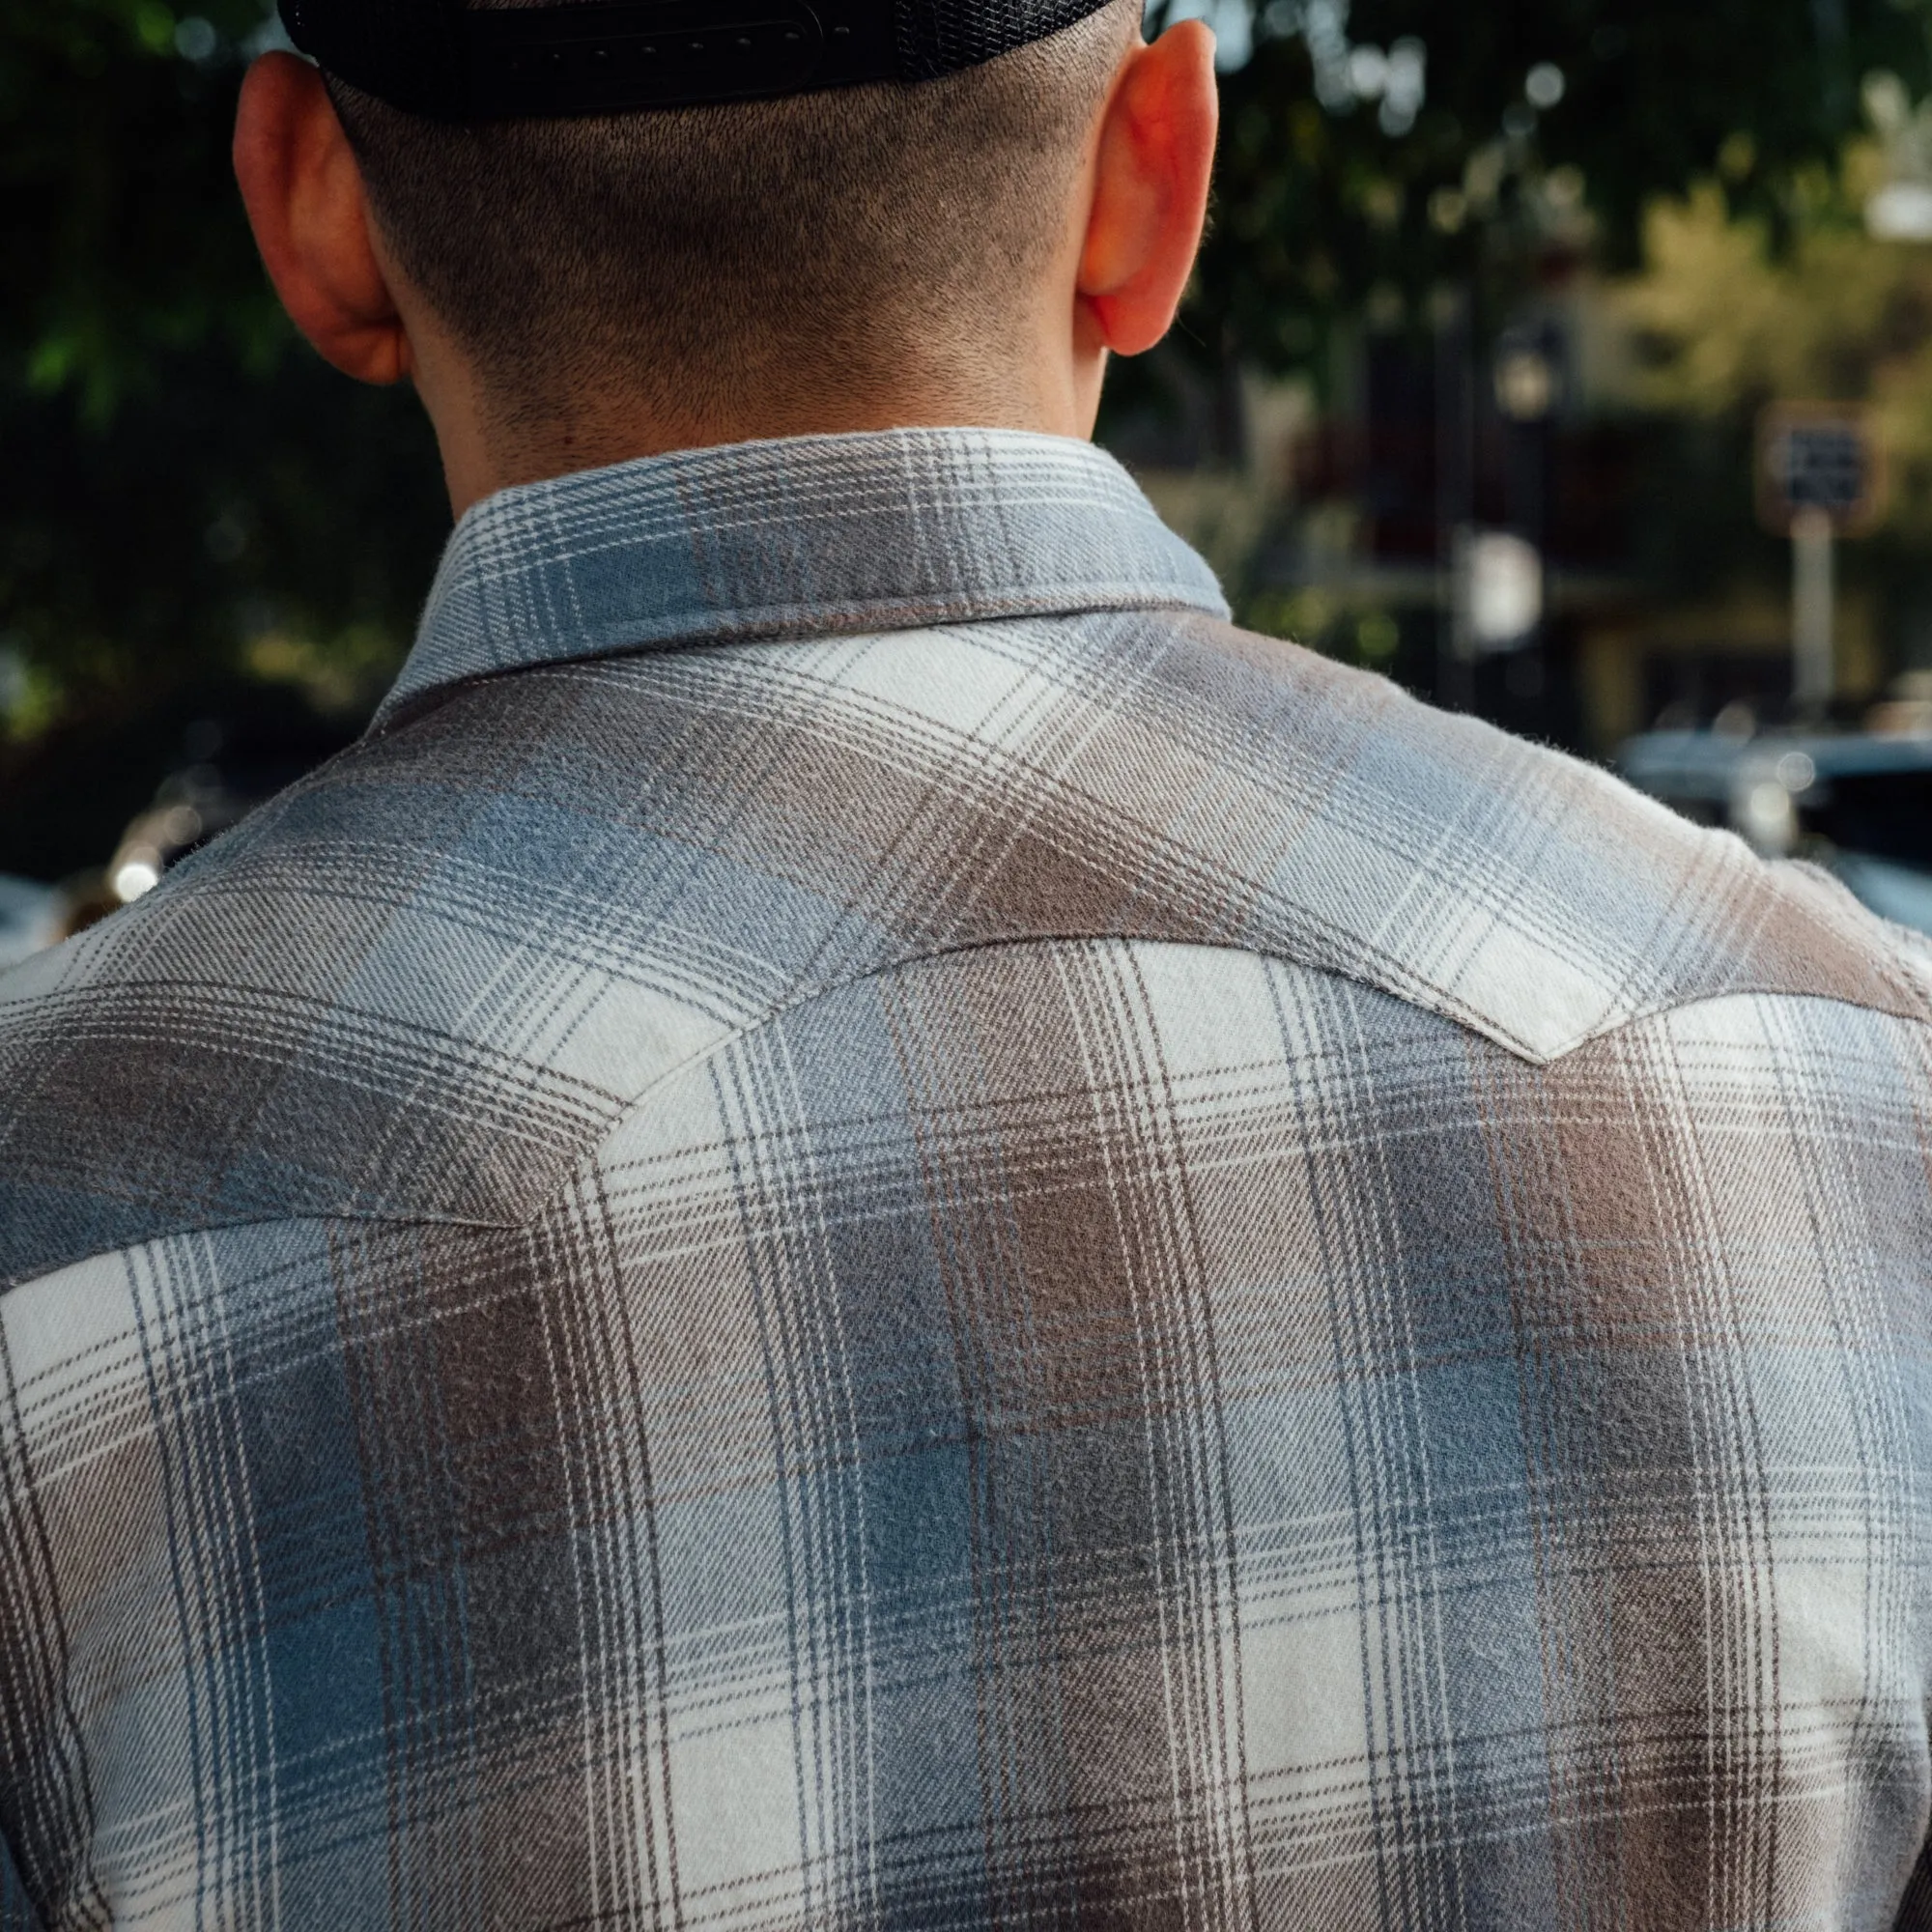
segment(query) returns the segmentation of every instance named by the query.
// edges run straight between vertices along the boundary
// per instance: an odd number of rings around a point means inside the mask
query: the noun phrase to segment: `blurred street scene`
[[[1177,0],[1218,33],[1225,110],[1214,226],[1179,329],[1154,355],[1115,370],[1100,431],[1175,526],[1216,563],[1242,622],[1385,674],[1425,697],[1613,765],[1678,810],[1827,865],[1888,917],[1932,925],[1932,0],[1568,0],[1455,9],[1434,0]],[[355,390],[296,343],[260,276],[226,171],[236,77],[277,32],[257,0],[0,0],[0,148],[9,270],[0,341],[0,964],[112,910],[270,792],[352,739],[403,655],[447,526],[430,436],[405,394]]]

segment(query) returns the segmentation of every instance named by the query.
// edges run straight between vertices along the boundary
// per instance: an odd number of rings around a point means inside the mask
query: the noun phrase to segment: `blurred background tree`
[[[432,440],[407,394],[363,390],[333,375],[293,336],[260,270],[228,171],[228,142],[240,71],[266,33],[260,0],[218,0],[180,16],[160,0],[6,0],[0,7],[0,161],[7,292],[0,313],[0,869],[49,877],[104,861],[121,828],[183,753],[183,734],[210,718],[267,723],[280,738],[320,748],[347,735],[398,659],[448,523]]]
[[[261,716],[321,747],[352,733],[403,652],[448,524],[431,440],[407,394],[361,390],[323,368],[283,322],[258,269],[228,175],[227,141],[240,71],[275,34],[258,0],[0,0],[0,154],[7,293],[0,314],[0,869],[51,877],[100,861],[207,719]],[[1194,0],[1222,37],[1225,120],[1215,224],[1175,345],[1114,384],[1111,422],[1169,407],[1177,388],[1226,396],[1250,371],[1305,372],[1315,393],[1332,384],[1337,347],[1364,319],[1425,335],[1454,291],[1479,335],[1500,331],[1546,265],[1552,223],[1587,226],[1592,255],[1614,270],[1650,263],[1631,314],[1656,352],[1643,406],[1663,416],[1736,424],[1759,393],[1833,384],[1876,397],[1897,426],[1914,533],[1932,521],[1932,385],[1922,346],[1932,277],[1918,252],[1870,242],[1857,206],[1875,160],[1867,76],[1890,75],[1905,116],[1932,85],[1925,8],[1915,0],[1507,0],[1478,11],[1420,0]]]
[[[1167,13],[1206,15],[1222,37],[1224,123],[1214,227],[1179,331],[1111,392],[1136,450],[1168,458],[1149,420],[1189,421],[1195,449],[1227,467],[1251,459],[1257,412],[1228,380],[1235,371],[1297,376],[1316,420],[1293,490],[1298,529],[1256,536],[1253,516],[1216,552],[1246,620],[1316,642],[1518,728],[1598,753],[1655,716],[1663,686],[1725,688],[1776,678],[1789,556],[1756,520],[1752,447],[1757,411],[1772,398],[1868,400],[1894,448],[1898,491],[1884,532],[1845,559],[1861,679],[1932,658],[1932,589],[1916,515],[1917,395],[1932,389],[1932,359],[1913,315],[1932,231],[1932,23],[1923,0],[1735,0],[1693,9],[1643,0],[1512,0],[1475,11],[1412,0],[1173,0]],[[1447,676],[1456,526],[1537,521],[1558,605],[1539,650]],[[1503,395],[1506,369],[1534,374],[1541,356],[1553,396]],[[1735,381],[1701,384],[1687,373],[1740,343]],[[1176,516],[1212,544],[1217,511],[1176,495]],[[1875,197],[1917,196],[1905,228],[1869,221]],[[1739,340],[1752,300],[1780,307],[1746,356]],[[1675,638],[1650,636],[1636,605],[1678,610]],[[1687,661],[1664,674],[1654,662],[1667,644]]]
[[[1634,266],[1651,200],[1715,177],[1727,213],[1756,218],[1781,242],[1797,214],[1801,182],[1862,128],[1860,81],[1871,71],[1890,71],[1917,95],[1931,81],[1925,9],[1910,0],[1715,0],[1693,9],[1662,0],[1508,0],[1476,9],[1414,0],[1264,0],[1258,16],[1235,0],[1203,0],[1169,12],[1207,14],[1242,65],[1225,75],[1217,227],[1204,259],[1192,327],[1216,348],[1229,332],[1245,355],[1279,365],[1307,360],[1324,325],[1350,321],[1377,291],[1403,297],[1413,313],[1443,280],[1508,283],[1522,273],[1540,194],[1587,202],[1606,267]]]

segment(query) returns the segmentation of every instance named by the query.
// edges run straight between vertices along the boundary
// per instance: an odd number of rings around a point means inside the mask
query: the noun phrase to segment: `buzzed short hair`
[[[981,343],[995,361],[1022,326],[1031,286],[1062,241],[1086,137],[1140,16],[1140,0],[1115,0],[1074,26],[984,64],[921,84],[871,84],[732,104],[581,118],[454,124],[416,118],[333,80],[330,91],[359,161],[379,226],[406,274],[478,365],[496,406],[513,418],[546,412],[583,387],[619,388],[675,412],[716,408],[736,384],[800,378],[863,393],[934,330]]]

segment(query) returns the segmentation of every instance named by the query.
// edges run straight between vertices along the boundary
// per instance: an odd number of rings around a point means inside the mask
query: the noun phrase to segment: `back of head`
[[[528,427],[587,398],[626,396],[667,420],[728,413],[734,390],[788,387],[865,402],[919,379],[923,359],[958,381],[1009,382],[1047,265],[1067,242],[1069,203],[1097,114],[1140,18],[1139,0],[1113,0],[1071,26],[984,63],[915,84],[888,80],[758,100],[555,119],[447,122],[408,113],[335,80],[330,85],[385,241],[401,268],[475,363],[497,419]]]

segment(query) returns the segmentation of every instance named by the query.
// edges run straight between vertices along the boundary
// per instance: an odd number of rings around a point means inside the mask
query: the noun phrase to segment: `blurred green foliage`
[[[254,376],[270,367],[284,341],[284,328],[256,270],[246,233],[228,212],[227,122],[239,62],[237,41],[262,26],[260,0],[216,0],[187,30],[161,0],[7,0],[0,10],[0,182],[6,191],[10,293],[0,323],[10,371],[33,392],[70,391],[85,420],[99,428],[128,400],[154,394],[170,353],[214,341]],[[205,51],[201,60],[186,59],[177,42]]]
[[[1186,320],[1195,344],[1214,359],[1234,352],[1268,366],[1321,368],[1330,331],[1376,304],[1386,319],[1424,325],[1432,293],[1447,285],[1474,288],[1491,314],[1505,311],[1546,256],[1551,217],[1588,210],[1593,252],[1612,270],[1636,265],[1648,203],[1706,176],[1719,182],[1729,212],[1756,218],[1781,243],[1800,207],[1805,171],[1835,162],[1842,143],[1861,127],[1860,80],[1877,69],[1897,74],[1915,99],[1932,87],[1931,12],[1918,0],[1495,0],[1479,8],[1424,0],[1263,0],[1251,60],[1222,80],[1223,128],[1214,221]],[[1342,63],[1367,52],[1370,73],[1397,48],[1418,53],[1426,65],[1426,97],[1411,120],[1374,99],[1349,99]]]
[[[293,335],[262,275],[229,174],[228,144],[238,80],[264,17],[260,0],[213,0],[180,17],[160,0],[0,0],[0,253],[7,284],[0,305],[0,869],[53,875],[99,861],[179,751],[181,727],[199,716],[259,707],[265,676],[302,702],[353,712],[376,693],[400,657],[448,522],[433,442],[408,393],[361,390],[329,371]]]
[[[54,873],[99,858],[172,757],[179,724],[270,685],[352,720],[399,659],[447,526],[434,449],[407,393],[363,391],[325,370],[283,322],[261,275],[228,175],[227,145],[238,75],[268,31],[259,0],[0,0],[0,868]],[[1227,77],[1217,216],[1180,332],[1184,351],[1206,366],[1322,367],[1331,331],[1375,306],[1423,327],[1433,290],[1475,286],[1497,315],[1532,270],[1552,213],[1589,212],[1612,260],[1634,260],[1647,203],[1703,177],[1779,246],[1804,170],[1833,159],[1859,120],[1858,81],[1872,67],[1895,71],[1916,98],[1932,85],[1922,10],[1879,0],[1508,0],[1480,9],[1413,0],[1264,0],[1251,62]],[[1426,60],[1427,95],[1407,120],[1339,86],[1340,60],[1415,56]]]

